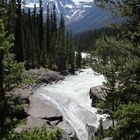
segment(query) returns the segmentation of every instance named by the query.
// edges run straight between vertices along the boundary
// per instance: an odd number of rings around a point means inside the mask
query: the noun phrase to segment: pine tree
[[[72,74],[75,74],[75,47],[73,43],[72,34],[72,33],[71,31],[69,38],[69,51],[68,56],[69,54],[69,60],[68,61],[70,65],[71,66],[70,71]]]
[[[50,14],[49,3],[47,6],[47,16],[46,27],[47,25],[46,30],[46,47],[47,49],[46,50],[48,54],[50,51],[50,39],[51,41],[50,34]]]
[[[129,140],[138,140],[140,137],[140,116],[139,118],[140,112],[140,104],[136,103],[130,103],[127,105],[121,105],[118,109],[115,114],[115,117],[118,123],[117,124],[116,129],[115,127],[115,132],[113,136],[114,140],[118,140],[119,139],[124,140],[128,139]]]
[[[40,7],[39,14],[39,38],[40,52],[42,50],[43,46],[43,33],[44,35],[43,30],[43,9],[42,0],[39,0],[40,5],[39,9]]]
[[[57,32],[57,22],[56,11],[56,7],[57,6],[53,5],[53,7],[52,11],[53,9],[52,13],[53,23],[52,28],[52,32],[55,33]]]
[[[77,68],[81,68],[81,64],[82,60],[81,52],[80,43],[78,45],[76,57],[76,64]]]
[[[26,65],[26,69],[28,69],[32,68],[32,61],[31,61],[33,49],[32,48],[32,37],[31,33],[30,28],[27,28],[27,31],[25,41],[25,55]]]
[[[13,53],[12,55],[10,52],[10,50],[13,45],[13,35],[11,35],[7,36],[7,32],[5,32],[3,23],[1,19],[0,20],[0,115],[0,140],[6,133],[7,135],[8,130],[11,129],[12,125],[15,123],[11,122],[13,123],[10,122],[15,120],[13,118],[16,116],[13,116],[16,110],[15,110],[13,106],[11,106],[12,101],[10,97],[9,99],[9,96],[6,96],[7,92],[11,91],[13,88],[21,82],[23,77],[22,72],[23,68],[23,64],[19,63],[17,63],[14,59]],[[12,103],[14,104],[16,108],[16,104]],[[16,102],[18,103],[18,99]]]
[[[32,34],[33,38],[32,36],[33,42],[33,47],[34,45],[33,49],[34,53],[32,53],[34,60],[33,68],[37,68],[35,67],[39,68],[40,63],[39,65],[40,61],[40,49],[39,45],[38,32],[38,20],[37,16],[36,5],[34,5],[34,9],[32,17]]]
[[[43,64],[42,60],[46,58],[42,58],[44,57],[43,52],[44,54],[43,50],[44,44],[44,37],[43,22],[43,5],[42,0],[39,0],[39,8],[38,23],[39,23],[38,26],[38,31],[39,45],[40,50],[39,51],[39,55],[40,53],[39,58],[39,62],[42,66],[43,65],[42,62]]]
[[[96,49],[98,58],[94,66],[95,70],[105,75],[107,81],[105,85],[107,86],[106,91],[107,95],[104,102],[103,106],[105,110],[109,113],[113,120],[116,119],[118,124],[114,129],[114,135],[113,139],[117,139],[120,138],[121,140],[128,139],[135,139],[139,138],[139,130],[136,123],[140,119],[136,118],[134,122],[132,118],[135,113],[139,113],[140,108],[138,107],[140,103],[140,95],[139,97],[140,89],[140,71],[139,73],[140,65],[139,61],[140,57],[140,43],[138,39],[140,36],[139,31],[140,33],[139,24],[139,15],[136,9],[140,9],[140,5],[138,0],[134,1],[126,1],[128,0],[120,1],[117,0],[113,2],[108,1],[106,4],[106,2],[102,3],[102,6],[109,7],[115,12],[119,10],[121,16],[127,16],[129,20],[127,19],[119,24],[114,26],[122,30],[118,37],[103,37],[96,42],[97,51]],[[134,125],[134,131],[130,131],[132,127],[128,123],[128,119],[130,124]],[[123,111],[123,115],[121,114]],[[129,114],[134,114],[131,116],[132,115]],[[113,10],[112,8],[113,5]]]
[[[16,56],[16,60],[18,60],[18,62],[23,62],[24,61],[23,50],[23,46],[22,42],[23,44],[22,40],[23,42],[22,37],[22,19],[21,4],[21,0],[17,0],[18,4],[17,11],[17,17],[16,21],[15,34],[15,41],[14,52]]]
[[[66,61],[67,61],[66,56],[67,54],[66,53],[65,38],[66,40],[65,36],[66,38],[65,33],[65,23],[64,18],[61,14],[60,26],[59,24],[58,38],[60,38],[58,40],[59,52],[58,56],[59,54],[59,60],[58,64],[59,62],[58,67],[59,71],[63,71],[66,70]]]
[[[16,0],[10,0],[7,7],[7,18],[6,29],[7,29],[9,33],[14,33],[15,29],[14,31],[16,23]]]

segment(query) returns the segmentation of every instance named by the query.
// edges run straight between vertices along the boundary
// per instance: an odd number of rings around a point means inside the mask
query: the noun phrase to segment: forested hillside
[[[96,39],[95,48],[92,53],[98,58],[93,65],[93,69],[98,72],[102,74],[106,77],[106,81],[104,85],[105,87],[104,89],[107,94],[105,100],[98,101],[97,105],[101,110],[103,112],[109,114],[109,118],[112,120],[113,128],[106,131],[103,130],[102,121],[101,122],[99,131],[97,135],[99,135],[94,139],[102,139],[107,136],[109,137],[111,136],[113,140],[139,140],[140,138],[140,79],[140,39],[139,41],[140,35],[140,15],[139,17],[140,5],[139,0],[127,0],[121,1],[119,0],[106,2],[106,1],[97,0],[97,5],[111,10],[114,16],[120,16],[126,19],[118,25],[113,25],[114,29],[118,29],[121,31],[116,38],[112,36],[104,35],[97,40]],[[117,15],[119,11],[120,15]]]
[[[24,77],[23,71],[31,69],[38,68],[42,67],[52,69],[57,71],[62,72],[66,70],[73,74],[75,73],[76,64],[75,55],[75,47],[73,43],[72,34],[66,30],[65,26],[65,22],[62,15],[60,23],[57,23],[55,9],[55,5],[51,8],[47,7],[47,19],[48,20],[44,21],[43,16],[43,12],[42,1],[40,0],[40,9],[38,13],[36,10],[36,4],[32,12],[29,8],[27,12],[22,8],[21,0],[12,0],[8,1],[2,0],[0,3],[0,139],[4,139],[9,140],[13,139],[17,140],[22,139],[24,134],[25,139],[38,139],[36,138],[43,139],[43,138],[50,139],[61,139],[61,132],[59,131],[48,132],[44,129],[35,136],[35,131],[27,133],[26,132],[18,136],[19,135],[14,134],[13,129],[18,125],[16,124],[22,123],[27,116],[24,112],[26,105],[26,101],[22,100],[18,97],[8,93],[14,89],[14,88],[19,87],[28,80]]]
[[[95,0],[96,5],[111,11],[113,18],[120,17],[124,20],[116,24],[109,25],[107,28],[85,32],[77,35],[73,37],[72,32],[66,30],[63,14],[59,23],[58,23],[56,16],[56,6],[51,7],[47,4],[46,21],[43,17],[43,5],[42,0],[39,0],[39,12],[37,9],[35,4],[33,9],[24,10],[21,0],[1,0],[0,3],[0,139],[5,140],[62,140],[63,131],[56,129],[50,132],[46,127],[46,125],[40,129],[36,128],[32,130],[19,133],[15,133],[15,128],[20,124],[26,123],[26,119],[29,115],[27,110],[26,105],[30,103],[29,97],[34,95],[34,89],[25,100],[10,92],[17,87],[27,92],[26,88],[21,86],[28,84],[27,88],[31,87],[33,83],[38,84],[39,82],[46,81],[44,88],[40,88],[40,92],[35,94],[42,95],[44,109],[47,102],[55,104],[59,108],[51,109],[48,106],[50,112],[54,109],[56,115],[51,117],[52,121],[43,116],[41,119],[45,120],[45,123],[51,126],[55,124],[60,124],[64,129],[68,128],[69,133],[76,139],[82,140],[87,139],[93,134],[93,140],[104,140],[107,136],[111,140],[140,140],[140,4],[139,0]],[[103,98],[97,99],[93,109],[90,105],[91,101],[87,95],[91,86],[99,85],[103,82],[102,89],[105,94]],[[86,52],[90,53],[90,63],[87,61],[92,68],[81,69],[75,74],[76,69],[82,68],[82,62],[81,52]],[[50,84],[48,79],[53,75],[46,74],[47,70],[49,69],[57,71],[56,77],[53,79],[58,79]],[[104,129],[102,116],[108,116],[107,119],[111,120],[112,124],[108,129]],[[32,79],[29,74],[25,77],[24,73],[31,69],[35,70],[32,74],[35,78],[38,74],[38,83]],[[64,80],[64,76],[60,75],[66,72],[74,75],[69,76]],[[99,116],[101,117],[99,126],[97,130],[95,129],[98,125]],[[43,72],[40,70],[40,76],[37,72],[41,68]],[[52,119],[59,117],[57,121]],[[95,113],[97,109],[99,114]],[[47,77],[41,78],[42,75]],[[42,114],[46,111],[42,110]],[[34,113],[38,115],[38,111]],[[40,104],[40,109],[43,109]],[[59,79],[63,81],[58,82]],[[41,102],[40,98],[37,99]],[[49,84],[48,88],[46,85]]]
[[[104,27],[104,28],[92,30],[87,31],[80,33],[76,35],[75,36],[76,43],[78,41],[80,45],[80,49],[83,51],[91,53],[90,52],[95,49],[95,45],[97,38],[98,40],[101,36],[105,35],[112,36],[117,36],[120,31],[118,30],[120,29],[116,29],[112,27]]]
[[[37,12],[36,4],[35,6],[34,4],[34,9],[23,9],[23,4],[21,0],[15,1],[16,0],[12,0],[8,2],[10,3],[4,3],[4,7],[6,8],[7,12],[5,21],[5,25],[6,31],[7,29],[9,33],[13,33],[15,37],[14,47],[13,47],[12,51],[15,55],[16,60],[19,62],[25,62],[25,65],[26,69],[44,67],[59,71],[63,71],[67,69],[69,69],[73,74],[76,65],[75,62],[75,45],[72,38],[72,33],[68,31],[65,27],[65,22],[63,16],[61,16],[61,19],[59,24],[57,21],[56,9],[55,4],[53,7],[48,5],[47,6],[46,21],[44,18],[43,5],[41,0],[39,1],[40,3],[39,8],[39,12]]]

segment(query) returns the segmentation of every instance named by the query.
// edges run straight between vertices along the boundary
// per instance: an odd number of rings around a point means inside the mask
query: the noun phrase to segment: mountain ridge
[[[108,14],[109,16],[109,12],[96,6],[93,0],[47,0],[43,0],[44,14],[46,13],[45,9],[46,9],[48,3],[52,5],[55,4],[56,8],[56,11],[58,19],[60,19],[61,14],[64,16],[66,24],[66,27],[76,33],[82,32],[91,29],[96,29],[101,27],[105,25],[105,24],[109,19]],[[38,8],[39,6],[39,1],[37,0],[26,0],[25,3],[25,7],[28,8],[33,8],[34,6],[35,3]]]

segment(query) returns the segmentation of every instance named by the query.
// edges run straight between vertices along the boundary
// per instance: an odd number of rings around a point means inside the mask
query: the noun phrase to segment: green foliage
[[[127,105],[121,105],[115,113],[114,116],[116,119],[118,123],[116,127],[115,126],[114,140],[119,140],[117,139],[123,140],[127,140],[125,139],[132,140],[138,140],[140,137],[140,116],[139,118],[140,114],[140,104],[134,103],[130,103]]]
[[[100,121],[99,127],[97,131],[96,133],[95,131],[95,136],[92,137],[91,140],[100,140],[104,138],[105,136],[105,131],[103,129],[103,120],[101,118]]]
[[[114,0],[116,1],[110,0],[107,1],[103,0],[95,0],[95,1],[98,6],[106,8],[112,11],[114,17],[119,19],[120,17],[122,18],[123,16],[123,20],[121,20],[119,24],[115,25],[116,27],[122,29],[123,34],[123,38],[124,37],[128,39],[132,42],[138,44],[136,43],[140,43],[139,39],[140,33],[140,19],[139,15],[140,5],[139,0],[122,0],[124,1],[118,0]]]
[[[74,49],[73,42],[71,35],[66,36],[65,22],[63,16],[61,16],[61,18],[60,23],[57,22],[56,13],[56,8],[54,4],[54,6],[50,8],[48,4],[47,8],[47,12],[46,16],[47,16],[46,21],[44,21],[43,16],[43,11],[42,0],[39,1],[40,5],[39,8],[39,12],[37,12],[36,8],[36,4],[34,7],[33,14],[30,9],[28,9],[28,13],[23,9],[21,8],[21,4],[25,4],[20,0],[18,0],[16,5],[16,0],[10,0],[7,7],[6,8],[8,12],[8,19],[5,25],[10,33],[12,32],[15,36],[15,40],[13,50],[14,53],[18,62],[25,62],[25,68],[27,69],[43,67],[47,68],[47,67],[54,70],[62,71],[73,68],[73,72],[75,70],[74,67],[73,63],[69,63],[69,60],[71,56],[74,51],[70,51]],[[11,18],[12,15],[15,18]],[[11,14],[10,12],[11,9]]]
[[[104,37],[96,41],[96,51],[98,59],[95,61],[93,66],[94,70],[102,74],[106,77],[106,83],[104,84],[106,88],[103,90],[106,90],[107,95],[105,100],[98,103],[98,104],[103,110],[103,112],[108,113],[113,121],[113,126],[114,124],[114,120],[116,117],[114,118],[114,115],[121,103],[122,104],[128,104],[130,101],[134,103],[135,102],[139,103],[140,99],[139,92],[140,87],[139,78],[139,73],[137,70],[140,66],[139,57],[130,50],[137,51],[133,46],[133,45],[130,41],[126,40],[122,40],[110,37]],[[115,129],[114,134],[115,132],[117,136],[118,131]],[[128,137],[131,136],[127,134]],[[120,120],[117,121],[120,122]],[[138,45],[137,48],[139,47]]]
[[[20,101],[22,100],[18,97],[16,97],[16,98],[9,95],[8,97],[5,97],[5,99],[1,101],[0,102],[0,111],[1,115],[0,117],[1,121],[0,122],[1,126],[0,129],[1,135],[2,137],[6,136],[9,131],[19,123],[26,117],[26,114],[24,112],[25,105],[24,101]]]
[[[14,128],[20,122],[27,116],[24,112],[25,105],[23,101],[18,97],[10,95],[10,91],[14,88],[18,86],[23,82],[27,83],[31,81],[34,82],[30,76],[27,80],[23,75],[23,69],[25,64],[26,69],[35,68],[39,68],[40,66],[58,69],[61,71],[68,69],[69,64],[73,74],[75,71],[75,49],[73,45],[72,35],[66,36],[65,23],[62,15],[61,20],[60,25],[61,26],[57,27],[56,15],[55,6],[53,6],[53,10],[47,13],[47,20],[45,25],[43,21],[43,14],[42,1],[40,0],[40,6],[39,13],[36,12],[36,5],[32,14],[29,8],[28,13],[25,12],[25,10],[21,8],[22,2],[21,0],[9,0],[8,3],[3,2],[2,4],[0,0],[0,18],[2,17],[4,22],[0,19],[0,138],[13,139],[17,140],[22,139],[41,139],[56,140],[61,139],[61,132],[58,130],[54,132],[47,132],[45,128],[41,130],[34,130],[30,135],[30,132],[25,132],[21,134],[16,134],[8,135],[8,132]],[[9,31],[7,32],[5,31],[5,27]],[[11,35],[12,32],[15,35]],[[62,65],[59,64],[62,63]]]
[[[20,101],[19,98],[14,98],[10,95],[8,95],[8,92],[21,83],[23,79],[23,71],[22,73],[23,67],[23,63],[16,63],[18,62],[14,60],[14,55],[10,53],[11,48],[13,45],[13,35],[10,35],[8,36],[4,29],[3,21],[0,18],[0,115],[0,133],[1,133],[0,137],[1,137],[7,133],[9,129],[10,129],[17,124],[16,123],[20,120],[17,119],[22,117],[20,113],[21,112],[23,111],[24,105],[23,107],[23,102]]]
[[[40,129],[35,129],[28,131],[23,132],[19,134],[18,134],[11,132],[10,133],[6,139],[4,138],[1,140],[61,140],[62,138],[62,131],[58,130],[55,130],[51,131],[50,129],[50,131],[46,129],[48,128],[44,127]]]
[[[80,47],[79,45],[77,49],[76,60],[76,64],[77,68],[81,68],[81,67],[82,63],[81,65],[82,61],[82,59]]]
[[[11,35],[7,37],[5,36],[7,36],[7,32],[4,31],[4,27],[1,19],[0,21],[0,48],[1,64],[0,68],[1,66],[1,82],[3,85],[3,89],[6,91],[10,90],[16,86],[20,83],[21,83],[21,82],[23,78],[23,63],[17,63],[14,59],[14,55],[10,53],[10,50],[13,45],[13,42],[12,44],[14,37],[13,39],[13,35]]]
[[[81,51],[87,52],[91,52],[95,47],[96,40],[103,36],[104,35],[111,36],[109,37],[114,36],[118,36],[116,35],[120,32],[119,29],[117,29],[110,27],[104,27],[104,28],[93,30],[88,31],[80,33],[76,35],[75,36],[75,40],[76,42],[80,42],[80,47]]]
[[[139,117],[140,106],[139,108],[140,102],[140,70],[139,72],[140,66],[140,43],[138,38],[140,37],[139,19],[139,15],[138,10],[140,7],[138,0],[134,1],[130,0],[130,1],[126,0],[122,1],[118,0],[114,1],[108,1],[97,0],[97,4],[104,7],[111,9],[116,15],[120,14],[120,16],[125,17],[125,20],[118,25],[113,26],[116,28],[118,28],[123,31],[116,37],[112,37],[104,36],[96,41],[96,53],[97,59],[94,63],[93,68],[98,72],[103,74],[106,78],[105,88],[107,95],[104,101],[99,104],[103,111],[109,114],[112,121],[117,120],[117,126],[114,127],[113,139],[117,140],[119,139],[124,140],[128,139],[130,140],[139,139],[139,129],[140,125],[138,115]]]

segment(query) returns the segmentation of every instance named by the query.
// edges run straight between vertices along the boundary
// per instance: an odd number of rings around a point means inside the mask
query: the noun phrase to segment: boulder
[[[106,96],[106,93],[103,86],[96,86],[91,88],[90,87],[90,92],[89,93],[90,97],[92,100],[92,106],[95,107],[96,106],[96,102],[99,100],[104,100]]]
[[[42,119],[37,119],[32,116],[28,116],[25,124],[20,125],[13,130],[17,133],[21,133],[23,131],[30,130],[34,128],[40,128],[46,124],[47,126],[47,121]]]
[[[29,99],[28,101],[29,97],[29,96],[33,94],[36,90],[37,89],[39,88],[41,84],[46,83],[47,83],[47,84],[52,82],[53,81],[57,81],[65,79],[63,78],[65,77],[59,74],[59,73],[48,69],[42,68],[38,69],[32,69],[27,71],[27,70],[24,71],[25,77],[32,77],[36,82],[37,83],[25,84],[27,85],[22,85],[22,87],[15,88],[8,94],[13,95],[20,96],[21,99],[27,100],[28,103]]]
[[[34,117],[35,118],[39,118],[50,121],[55,121],[59,120],[57,121],[62,121],[63,119],[63,115],[61,113],[53,104],[44,102],[44,101],[39,98],[35,96],[30,96],[30,105],[28,113],[29,115]]]
[[[103,124],[103,129],[106,130],[111,129],[109,128],[113,128],[112,120],[104,120],[102,126]],[[115,121],[114,124],[115,125],[118,123]]]
[[[40,123],[37,127],[40,125],[41,126],[45,125],[43,124],[48,124],[50,127],[63,129],[64,131],[63,135],[63,139],[61,140],[78,140],[76,136],[75,132],[72,128],[67,122],[63,120],[63,116],[59,110],[50,102],[45,102],[39,98],[34,94],[34,95],[29,98],[30,100],[30,105],[28,114],[31,116],[33,116],[33,118],[37,121],[40,121],[41,125]],[[33,126],[34,128],[34,121],[35,123],[34,119],[32,122],[32,120],[28,120],[27,123],[28,126]]]
[[[113,137],[107,137],[102,140],[113,140]]]
[[[53,81],[57,81],[65,79],[64,78],[64,76],[60,75],[58,72],[43,68],[39,68],[41,69],[32,69],[24,72],[27,77],[29,76],[33,77],[38,84],[43,83],[47,83],[47,84]]]
[[[57,124],[57,127],[64,130],[69,136],[71,139],[72,140],[78,140],[78,139],[75,132],[68,122],[66,122],[65,120]]]
[[[53,82],[53,81],[56,82],[64,79],[64,76],[61,75],[57,72],[42,68],[38,69],[35,69],[27,71],[25,70],[24,72],[27,78],[28,77],[32,77],[35,81],[35,83],[33,84],[28,84],[21,86],[23,87],[16,88],[11,92],[7,94],[14,96],[12,97],[15,98],[16,98],[20,96],[20,98],[26,101],[27,105],[24,110],[25,113],[27,118],[25,123],[23,124],[21,124],[14,129],[15,132],[19,133],[23,131],[30,130],[34,128],[36,128],[38,129],[45,125],[50,130],[61,128],[64,130],[63,136],[62,140],[71,140],[70,136],[71,137],[75,139],[72,140],[78,140],[74,138],[76,137],[76,135],[74,131],[74,130],[71,129],[70,126],[68,128],[68,124],[63,121],[63,116],[62,114],[52,103],[48,102],[44,102],[44,100],[42,100],[34,94],[37,89],[43,84],[47,84]],[[56,126],[61,123],[62,121],[64,127],[65,128],[61,127]],[[65,131],[65,129],[67,125],[67,129]]]
[[[86,127],[88,131],[89,135],[94,134],[92,133],[96,131],[96,128],[93,126],[89,124],[86,124]]]

